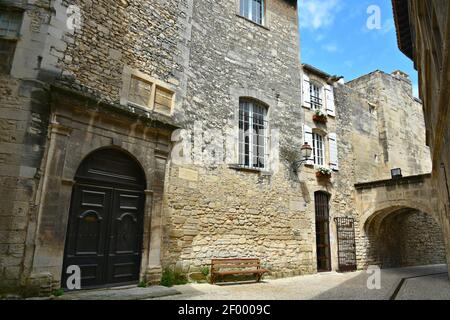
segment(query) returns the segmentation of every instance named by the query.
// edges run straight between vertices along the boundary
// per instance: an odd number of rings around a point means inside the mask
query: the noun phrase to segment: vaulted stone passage
[[[418,175],[406,177],[365,183],[354,185],[357,191],[356,202],[361,215],[360,220],[365,236],[364,242],[365,246],[364,265],[378,265],[384,268],[389,268],[447,263],[443,235],[437,216],[436,192],[431,182],[430,175]]]
[[[394,207],[388,213],[387,211],[375,213],[375,218],[370,221],[366,228],[369,239],[370,252],[369,254],[372,261],[384,268],[389,268],[446,263],[445,251],[441,228],[432,216],[428,214],[412,208],[406,208],[398,209]]]

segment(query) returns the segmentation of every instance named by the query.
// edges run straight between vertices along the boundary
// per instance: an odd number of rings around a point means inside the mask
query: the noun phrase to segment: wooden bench
[[[212,259],[211,266],[211,283],[214,284],[219,276],[222,277],[228,275],[255,275],[257,282],[260,282],[261,278],[263,274],[269,271],[261,268],[259,259],[247,259]]]

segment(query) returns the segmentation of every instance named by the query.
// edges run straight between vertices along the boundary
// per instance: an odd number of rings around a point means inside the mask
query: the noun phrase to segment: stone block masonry
[[[212,258],[243,258],[260,258],[264,266],[274,272],[290,272],[290,274],[306,274],[314,272],[313,261],[313,216],[308,212],[306,205],[294,205],[302,202],[300,185],[292,186],[282,173],[262,178],[257,174],[244,173],[224,167],[219,167],[215,169],[193,168],[191,170],[198,172],[198,178],[187,179],[182,173],[185,168],[174,166],[170,168],[165,200],[166,210],[165,220],[163,265],[173,265],[180,263],[199,267],[209,265]]]
[[[339,269],[335,217],[351,217],[355,219],[357,265],[360,269],[374,261],[370,248],[375,247],[366,231],[374,215],[397,212],[396,203],[404,203],[418,192],[417,205],[409,209],[432,214],[430,207],[421,207],[433,187],[419,183],[396,189],[392,187],[359,192],[354,184],[390,179],[390,168],[401,167],[405,176],[429,173],[430,167],[420,103],[411,97],[411,83],[399,73],[391,75],[378,71],[345,84],[339,84],[330,77],[310,77],[333,87],[337,114],[328,116],[327,125],[313,125],[312,112],[302,106],[302,68],[299,55],[298,14],[295,1],[279,0],[267,1],[262,26],[244,17],[239,13],[239,1],[176,0],[64,1],[41,1],[24,6],[24,19],[11,73],[0,77],[0,284],[1,290],[30,291],[44,296],[61,285],[71,202],[77,169],[89,154],[107,149],[119,150],[138,163],[146,176],[145,202],[142,243],[142,260],[138,268],[139,281],[158,283],[165,267],[187,274],[192,281],[205,281],[205,268],[213,258],[260,258],[272,278],[317,272],[316,211],[314,200],[316,191],[329,195],[331,270]],[[247,99],[267,108],[266,147],[272,162],[262,170],[244,170],[238,165],[239,105]],[[339,165],[328,182],[317,180],[315,166],[304,166],[296,176],[291,164],[300,157],[300,149],[306,138],[303,131],[305,123],[325,138],[324,164],[330,164],[329,134],[336,133]],[[428,218],[406,219],[401,226],[391,224],[383,230],[402,229],[406,239],[426,228],[433,229],[427,240],[412,241],[402,247],[402,263],[413,264],[419,261],[439,261],[426,253],[434,249],[439,252],[438,231]],[[198,163],[177,163],[170,153],[177,141],[169,139],[178,127],[202,135],[204,144],[193,149],[206,157]],[[170,112],[163,114],[129,101],[133,76],[141,79],[142,100],[157,100],[161,104],[171,95]],[[220,142],[228,163],[211,163],[212,156],[207,154],[215,145],[209,130],[235,142]],[[81,26],[71,30],[67,24],[69,5],[77,5],[81,14]],[[192,136],[186,135],[181,143],[192,142]]]

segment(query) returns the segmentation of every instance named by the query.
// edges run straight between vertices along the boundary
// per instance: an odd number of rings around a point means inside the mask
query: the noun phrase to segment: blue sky
[[[301,55],[302,63],[309,63],[330,74],[344,76],[347,81],[378,69],[389,73],[395,70],[399,69],[409,74],[413,83],[414,93],[417,97],[417,73],[414,69],[411,61],[398,50],[392,10],[391,0],[299,0],[300,31],[301,43]],[[367,13],[368,8],[373,5],[378,6],[380,10],[380,29],[368,29],[367,22],[373,12]]]

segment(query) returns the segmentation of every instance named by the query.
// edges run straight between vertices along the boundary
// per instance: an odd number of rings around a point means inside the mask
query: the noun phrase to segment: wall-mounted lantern
[[[402,172],[401,168],[396,168],[391,170],[391,175],[392,179],[400,179],[404,176],[402,176]]]
[[[310,160],[312,153],[313,149],[312,148],[308,143],[309,142],[305,142],[303,146],[301,148],[301,159],[296,161],[294,161],[293,165],[294,173],[298,174],[300,166]]]

